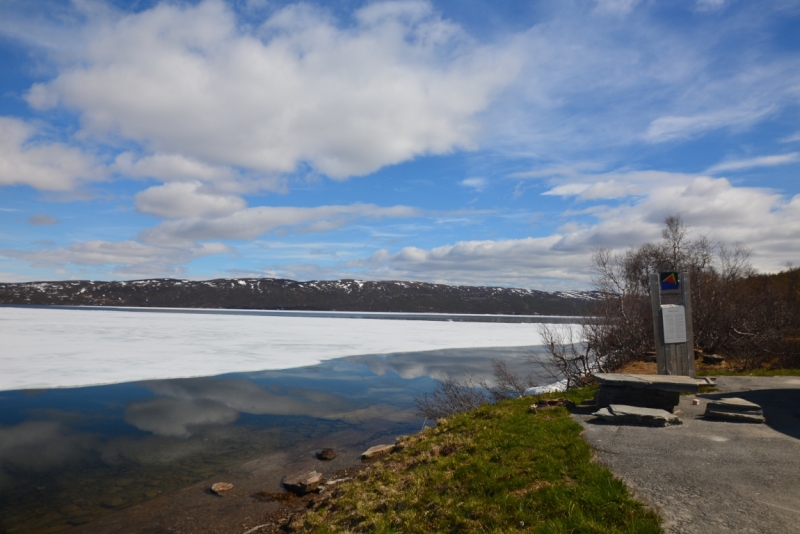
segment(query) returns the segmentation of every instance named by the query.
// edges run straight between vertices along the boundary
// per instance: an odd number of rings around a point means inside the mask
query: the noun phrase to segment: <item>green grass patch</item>
[[[800,369],[754,369],[749,371],[742,371],[724,370],[716,371],[710,370],[698,371],[697,376],[758,376],[762,377],[779,376],[800,376]]]
[[[429,533],[434,532],[661,533],[658,517],[630,496],[622,482],[614,477],[608,469],[592,460],[592,448],[579,436],[583,428],[571,419],[566,408],[558,407],[531,412],[529,406],[538,398],[528,397],[490,405],[440,421],[435,427],[398,441],[398,451],[362,472],[356,480],[341,485],[324,505],[305,514],[305,530],[315,532]],[[594,389],[570,391],[569,397],[578,402],[593,395]]]

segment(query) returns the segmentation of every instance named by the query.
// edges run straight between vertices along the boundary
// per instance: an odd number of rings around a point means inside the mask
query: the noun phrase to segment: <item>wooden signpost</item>
[[[687,273],[667,272],[650,274],[649,282],[653,315],[657,370],[660,375],[680,375],[696,377],[694,354],[691,303],[690,281]],[[662,299],[674,302],[662,304]]]

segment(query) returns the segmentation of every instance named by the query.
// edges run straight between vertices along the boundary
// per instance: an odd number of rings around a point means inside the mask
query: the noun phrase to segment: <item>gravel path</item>
[[[683,425],[664,428],[621,426],[594,422],[590,415],[574,415],[585,427],[584,436],[596,451],[598,459],[609,467],[631,487],[639,498],[654,507],[664,520],[664,529],[670,533],[800,533],[800,377],[718,377],[719,392],[698,395],[700,406],[692,406],[692,396],[683,396],[678,409]],[[734,423],[703,420],[702,414],[708,401],[726,397],[739,397],[762,405],[767,424]]]

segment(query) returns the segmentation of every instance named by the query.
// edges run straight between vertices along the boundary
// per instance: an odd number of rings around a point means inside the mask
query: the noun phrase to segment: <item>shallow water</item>
[[[212,477],[251,460],[279,451],[296,450],[307,443],[345,430],[363,434],[365,442],[418,431],[423,421],[413,412],[413,398],[432,389],[436,377],[467,372],[478,378],[491,376],[491,358],[505,358],[516,370],[542,372],[526,362],[535,347],[505,347],[501,348],[457,349],[348,357],[302,368],[221,375],[213,377],[146,381],[94,387],[0,392],[0,530],[6,532],[51,532],[83,524],[107,514]]]

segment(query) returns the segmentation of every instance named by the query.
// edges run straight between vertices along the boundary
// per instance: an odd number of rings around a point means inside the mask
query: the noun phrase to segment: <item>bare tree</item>
[[[586,322],[579,327],[539,324],[539,331],[548,357],[543,364],[546,371],[554,380],[567,380],[566,387],[568,389],[575,386],[583,384],[587,376],[594,372],[602,372],[607,370],[606,362],[601,359],[592,344],[584,340],[592,337],[592,328],[596,325]]]
[[[474,409],[489,402],[490,398],[485,389],[476,384],[472,377],[468,375],[461,380],[446,376],[436,381],[436,386],[432,392],[423,394],[415,399],[414,403],[417,409],[417,413],[428,419],[436,420]]]
[[[495,381],[495,385],[491,386],[485,381],[481,381],[481,386],[484,387],[495,401],[521,397],[528,388],[533,387],[537,385],[535,378],[532,373],[525,376],[515,373],[508,369],[507,362],[501,359],[492,359],[493,374]]]
[[[668,271],[689,272],[692,285],[693,326],[695,346],[709,353],[723,353],[734,359],[744,368],[763,363],[765,358],[783,362],[800,361],[797,351],[800,341],[798,321],[800,317],[800,274],[790,269],[781,284],[768,277],[759,282],[749,261],[751,251],[741,243],[726,244],[713,241],[706,236],[692,237],[689,228],[677,214],[666,218],[661,241],[631,248],[623,254],[615,254],[607,248],[594,249],[592,255],[593,284],[600,297],[588,311],[581,324],[579,342],[547,326],[541,329],[551,371],[574,384],[581,375],[601,370],[615,370],[654,348],[652,313],[649,298],[649,273]]]
[[[435,420],[473,409],[489,402],[521,397],[526,389],[537,385],[532,374],[525,376],[515,373],[509,369],[505,360],[492,359],[492,368],[495,381],[494,385],[490,385],[486,380],[475,381],[471,375],[466,375],[459,379],[447,376],[436,380],[436,386],[432,392],[423,394],[415,399],[415,404],[418,414],[428,419]]]

